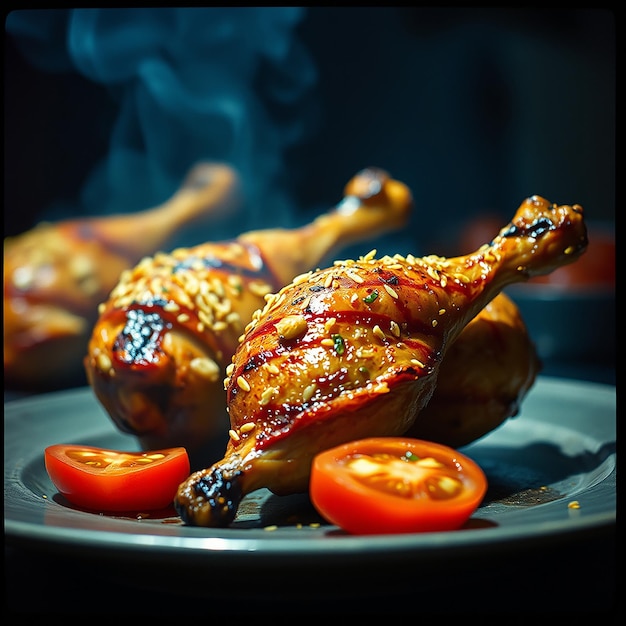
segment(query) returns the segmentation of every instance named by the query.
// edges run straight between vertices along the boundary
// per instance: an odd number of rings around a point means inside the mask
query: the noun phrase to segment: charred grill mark
[[[161,346],[163,334],[172,325],[165,322],[158,312],[149,312],[142,308],[134,308],[127,311],[126,316],[126,324],[115,340],[112,351],[116,361],[122,365],[138,364],[146,366],[157,363],[159,359],[158,354],[162,352]]]
[[[556,225],[546,216],[542,216],[528,226],[522,226],[512,223],[507,228],[501,232],[501,236],[505,238],[514,237],[531,237],[537,239],[543,237],[546,233],[559,230],[560,227]],[[578,253],[588,246],[588,238],[586,232],[575,245],[570,247],[566,254]],[[577,213],[583,213],[576,204],[572,209]]]
[[[399,279],[397,275],[393,274],[388,278],[383,277],[383,276],[379,277],[381,281],[387,284],[392,285],[398,285],[399,283]]]
[[[175,508],[184,523],[195,525],[198,517],[202,517],[202,512],[208,512],[211,517],[212,525],[216,527],[226,527],[234,520],[239,505],[243,496],[240,481],[242,470],[229,471],[217,468],[212,472],[204,475],[190,485],[195,497],[202,498],[200,507],[195,507],[193,502],[189,503],[182,502],[178,499],[174,501]]]
[[[147,303],[136,303],[125,309],[112,309],[101,319],[110,319],[113,324],[118,317],[125,319],[124,327],[115,340],[112,347],[112,355],[118,367],[128,367],[139,366],[143,367],[156,366],[161,355],[165,354],[162,348],[163,335],[176,327],[184,328],[197,339],[202,338],[207,348],[221,360],[223,354],[229,354],[230,349],[226,341],[222,341],[219,333],[206,326],[201,334],[197,330],[200,321],[195,312],[180,305],[175,313],[162,308],[168,303],[160,298],[156,298]]]
[[[530,226],[521,227],[515,224],[511,223],[508,228],[500,233],[504,237],[529,237],[538,238],[544,235],[545,233],[556,229],[554,223],[548,218],[544,216],[539,218],[529,225]]]

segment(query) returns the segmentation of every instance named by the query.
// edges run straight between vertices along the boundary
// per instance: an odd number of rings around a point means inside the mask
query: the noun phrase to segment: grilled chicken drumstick
[[[456,448],[469,444],[493,430],[509,418],[518,414],[523,400],[534,383],[541,368],[540,359],[517,306],[506,294],[500,293],[477,314],[447,348],[439,369],[436,388],[428,404],[422,408],[419,417],[407,432],[407,436],[438,442]]]
[[[502,229],[490,244],[469,255],[452,258],[400,256],[377,258],[371,253],[355,261],[338,261],[331,267],[302,275],[267,299],[266,306],[253,317],[227,371],[226,386],[231,428],[224,457],[208,468],[194,472],[178,489],[174,504],[183,521],[189,525],[222,527],[232,523],[243,496],[263,486],[278,495],[307,491],[312,457],[323,450],[361,437],[402,435],[412,427],[435,390],[440,363],[446,350],[463,329],[505,286],[551,271],[578,258],[588,243],[581,206],[557,206],[536,195],[523,202],[510,223]]]
[[[332,210],[300,228],[259,230],[243,234],[233,241],[210,243],[154,255],[124,273],[108,299],[102,306],[90,340],[85,364],[88,380],[100,402],[121,430],[136,435],[145,450],[181,445],[187,447],[193,467],[203,467],[222,455],[228,434],[228,418],[223,383],[226,368],[253,313],[265,304],[265,296],[292,280],[295,275],[311,269],[339,248],[401,227],[407,222],[412,206],[412,197],[407,187],[378,169],[370,168],[360,172],[347,183],[343,200]]]
[[[165,204],[133,214],[74,219],[53,223],[42,223],[26,232],[4,241],[4,360],[5,386],[12,388],[54,387],[83,374],[82,364],[91,330],[98,314],[96,309],[117,282],[122,271],[138,262],[144,255],[152,254],[172,238],[182,228],[233,205],[238,185],[234,170],[224,165],[201,163],[190,170],[181,188]]]

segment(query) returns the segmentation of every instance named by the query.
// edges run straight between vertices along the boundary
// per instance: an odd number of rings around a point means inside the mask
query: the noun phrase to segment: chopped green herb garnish
[[[342,336],[338,334],[334,334],[332,337],[334,344],[334,348],[336,352],[336,353],[340,355],[344,353],[345,349],[345,345],[344,340]]]
[[[378,290],[374,289],[371,293],[363,298],[363,301],[368,304],[374,302],[377,298],[379,294]]]
[[[406,452],[405,454],[405,458],[407,461],[414,462],[419,460],[420,458],[419,456],[411,452]]]

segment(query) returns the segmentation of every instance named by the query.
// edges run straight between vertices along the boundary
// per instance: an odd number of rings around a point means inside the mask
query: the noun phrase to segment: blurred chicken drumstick
[[[84,376],[83,361],[89,336],[98,314],[97,308],[117,282],[122,271],[163,246],[182,228],[233,206],[237,197],[238,183],[234,170],[224,165],[201,163],[191,169],[179,190],[165,203],[151,209],[131,214],[68,220],[56,223],[42,223],[31,230],[14,237],[7,238],[4,243],[4,359],[5,387],[34,390],[53,387],[70,382],[78,375]]]
[[[440,365],[447,349],[466,326],[506,285],[550,272],[577,259],[587,246],[587,235],[581,206],[557,206],[535,195],[522,203],[512,220],[490,243],[470,255],[453,258],[400,256],[376,258],[369,254],[356,261],[338,261],[331,267],[301,276],[269,298],[263,310],[256,313],[233,357],[225,383],[230,417],[230,436],[224,457],[208,468],[193,473],[178,489],[174,504],[184,523],[217,528],[232,523],[244,495],[264,487],[279,495],[307,491],[311,461],[318,452],[361,437],[401,435],[421,419],[420,412],[434,393]]]
[[[298,274],[309,270],[341,247],[400,228],[408,219],[412,205],[412,197],[407,187],[378,169],[370,168],[360,172],[346,184],[343,199],[334,209],[301,228],[259,230],[243,234],[233,241],[208,243],[146,258],[134,268],[125,272],[102,307],[90,340],[85,364],[88,380],[98,399],[121,430],[136,435],[144,450],[185,445],[194,467],[204,467],[222,454],[228,434],[228,421],[223,384],[225,370],[254,311],[264,306],[266,294],[277,290]]]

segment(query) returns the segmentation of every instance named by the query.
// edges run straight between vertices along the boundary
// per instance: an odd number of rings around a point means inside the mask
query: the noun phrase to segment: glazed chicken
[[[180,230],[232,207],[238,199],[238,181],[235,172],[225,165],[201,163],[190,170],[181,188],[165,204],[133,214],[86,218],[41,224],[22,234],[4,240],[4,360],[5,388],[36,390],[54,388],[84,376],[83,361],[89,337],[98,314],[97,308],[116,284],[122,271],[163,246]]]
[[[184,524],[222,528],[233,521],[244,495],[263,487],[278,495],[307,492],[311,462],[318,452],[361,437],[402,435],[421,422],[421,412],[435,392],[440,367],[447,349],[469,322],[508,285],[549,272],[578,258],[587,247],[587,233],[581,206],[556,205],[536,195],[524,201],[509,224],[488,244],[469,255],[451,258],[402,256],[376,258],[374,252],[355,260],[336,261],[331,267],[301,275],[267,299],[265,307],[255,313],[227,369],[225,384],[231,429],[224,456],[208,468],[194,472],[180,486],[173,502]]]
[[[407,187],[380,169],[370,168],[357,173],[346,185],[342,201],[331,210],[301,228],[260,230],[242,234],[235,241],[210,242],[144,258],[137,266],[124,272],[106,302],[102,304],[89,343],[85,365],[88,380],[97,398],[120,430],[135,435],[143,449],[155,449],[173,446],[186,446],[193,468],[204,467],[221,456],[228,437],[229,424],[223,383],[226,368],[254,311],[264,306],[266,295],[279,289],[296,275],[309,270],[340,248],[399,228],[405,224],[412,208],[412,196]]]
[[[501,425],[505,420],[518,414],[523,400],[533,385],[542,365],[535,346],[517,306],[506,294],[500,293],[479,312],[448,347],[439,368],[436,388],[428,404],[422,408],[419,417],[407,432],[407,436],[438,442],[453,448],[459,448],[479,439]]]

